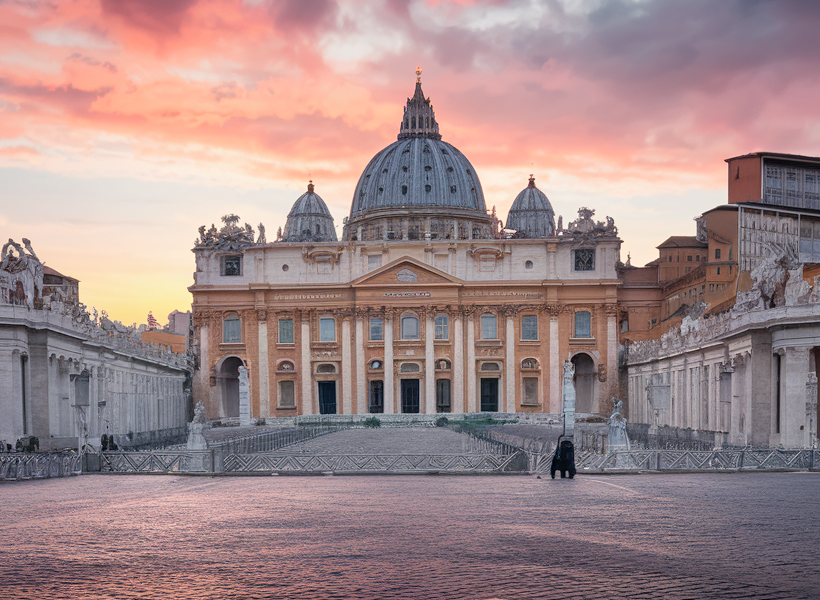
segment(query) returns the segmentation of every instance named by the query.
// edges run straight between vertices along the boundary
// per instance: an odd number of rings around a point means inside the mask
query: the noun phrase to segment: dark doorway
[[[592,413],[594,404],[594,395],[596,375],[594,361],[588,354],[580,353],[572,357],[572,362],[575,369],[576,413]]]
[[[383,381],[379,380],[370,381],[369,408],[369,413],[384,413],[384,388]]]
[[[498,378],[481,378],[480,382],[481,404],[480,410],[483,412],[498,412]]]
[[[320,414],[337,414],[336,399],[336,386],[335,381],[318,381],[319,409]]]
[[[419,379],[401,379],[401,386],[402,413],[419,413]]]
[[[237,357],[229,357],[223,361],[220,372],[220,376],[222,387],[222,403],[223,415],[226,417],[239,417],[239,373],[238,368],[243,365],[242,360]]]

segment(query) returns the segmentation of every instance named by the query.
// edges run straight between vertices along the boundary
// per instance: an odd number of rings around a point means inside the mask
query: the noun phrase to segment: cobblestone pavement
[[[469,436],[443,428],[429,428],[381,428],[373,429],[359,428],[343,430],[307,440],[291,446],[282,448],[276,453],[331,454],[378,454],[382,455],[401,454],[460,454],[469,451],[473,442]]]
[[[644,600],[729,599],[813,600],[820,597],[820,473],[786,473],[588,476],[571,480],[537,479],[533,477],[255,477],[241,478],[80,476],[66,479],[23,482],[0,488],[0,594],[5,599],[137,599],[214,600],[226,598],[324,600],[331,599],[386,600],[640,599]]]

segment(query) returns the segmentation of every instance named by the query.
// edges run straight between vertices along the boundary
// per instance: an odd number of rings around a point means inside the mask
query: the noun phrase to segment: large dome
[[[381,151],[372,159],[362,174],[356,188],[350,216],[351,221],[366,212],[402,208],[439,208],[455,215],[463,210],[487,214],[480,182],[471,164],[460,151],[448,143],[430,138],[416,137],[399,140]]]
[[[418,69],[414,96],[407,99],[397,141],[377,153],[364,170],[357,184],[345,233],[346,238],[361,240],[408,240],[424,238],[466,239],[491,237],[493,220],[487,213],[482,188],[474,168],[458,149],[442,140],[431,102],[422,92],[420,73]]]
[[[307,191],[297,199],[288,215],[281,241],[287,242],[324,241],[337,241],[333,218],[321,197],[314,192],[314,186],[312,181],[308,183]]]
[[[551,237],[554,233],[555,229],[554,211],[546,195],[536,187],[534,178],[531,174],[527,187],[518,194],[510,209],[505,227],[507,229],[516,230],[516,235],[520,237],[537,238]]]

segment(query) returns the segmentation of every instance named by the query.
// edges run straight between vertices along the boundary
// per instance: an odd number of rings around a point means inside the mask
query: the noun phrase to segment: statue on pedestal
[[[205,408],[202,402],[198,401],[195,407],[193,420],[188,425],[188,433],[187,448],[191,450],[203,450],[207,449],[207,442],[203,434],[204,430],[210,427],[205,412]]]

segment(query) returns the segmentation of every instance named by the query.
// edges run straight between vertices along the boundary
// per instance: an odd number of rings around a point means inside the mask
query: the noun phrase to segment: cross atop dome
[[[440,140],[441,138],[432,105],[429,98],[425,98],[421,86],[421,67],[417,67],[416,72],[417,79],[413,98],[408,98],[398,136],[399,140],[410,138],[421,137]]]

